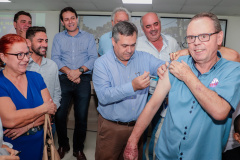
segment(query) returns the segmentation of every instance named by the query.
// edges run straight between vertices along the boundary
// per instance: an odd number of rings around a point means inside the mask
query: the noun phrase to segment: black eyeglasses
[[[213,33],[199,34],[198,36],[192,36],[194,35],[187,36],[186,35],[185,40],[188,44],[193,43],[195,42],[196,38],[197,37],[198,37],[198,39],[202,42],[206,42],[210,40],[210,36],[216,34],[220,32],[215,32]]]
[[[7,54],[17,56],[18,61],[19,60],[21,60],[26,56],[28,58],[30,58],[32,54],[32,52],[27,52],[25,53],[16,53],[18,54],[10,53],[5,53]]]

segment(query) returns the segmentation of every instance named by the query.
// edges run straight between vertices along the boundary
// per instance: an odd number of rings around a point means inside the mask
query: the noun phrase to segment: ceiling
[[[227,16],[240,16],[240,0],[153,0],[153,5],[141,4],[123,4],[121,0],[12,0],[12,3],[0,3],[0,11],[16,11],[20,10],[31,11],[59,11],[65,7],[69,6],[73,7],[76,11],[90,11],[111,12],[115,8],[121,6],[127,8],[131,12],[149,12],[149,11],[161,13],[184,14],[194,14],[205,11],[209,11],[215,13],[216,15]]]

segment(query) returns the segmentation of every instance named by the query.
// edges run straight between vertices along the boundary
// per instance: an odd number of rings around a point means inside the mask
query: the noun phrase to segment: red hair
[[[16,34],[7,34],[3,36],[2,36],[0,40],[0,53],[4,53],[3,54],[7,53],[10,48],[11,48],[14,43],[25,42],[26,44],[26,42],[25,38],[22,37]],[[0,60],[0,67],[3,67],[3,63],[1,59]]]

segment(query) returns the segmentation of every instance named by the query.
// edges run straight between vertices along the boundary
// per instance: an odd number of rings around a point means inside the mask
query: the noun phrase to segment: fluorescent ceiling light
[[[121,1],[125,4],[152,4],[152,0],[123,0]]]
[[[12,2],[9,0],[0,0],[0,2]]]

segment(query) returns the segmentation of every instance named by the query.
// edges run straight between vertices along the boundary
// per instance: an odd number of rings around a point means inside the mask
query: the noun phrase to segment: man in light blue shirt
[[[78,20],[76,11],[71,7],[67,7],[62,9],[60,13],[61,23],[65,26],[66,30],[55,35],[53,42],[52,51],[52,60],[56,62],[59,70],[59,76],[62,94],[62,98],[60,107],[56,113],[55,117],[56,119],[56,127],[58,138],[59,147],[58,152],[61,158],[63,158],[66,152],[70,150],[69,142],[69,138],[67,136],[67,119],[68,111],[70,103],[73,98],[74,105],[75,125],[73,139],[73,155],[79,159],[86,159],[85,155],[83,152],[84,146],[84,142],[86,137],[87,121],[88,109],[91,93],[91,88],[90,84],[91,76],[93,65],[98,56],[97,55],[95,40],[93,35],[79,29],[78,26]]]
[[[108,53],[97,59],[94,65],[93,80],[94,87],[99,101],[97,110],[99,111],[98,128],[96,150],[95,159],[119,159],[123,158],[123,153],[124,147],[136,121],[143,109],[146,103],[150,81],[149,74],[156,76],[158,67],[166,62],[160,60],[145,52],[135,51],[135,48],[137,36],[137,27],[132,23],[124,21],[117,23],[113,28],[113,36],[112,41],[114,49],[109,51]],[[139,151],[142,152],[141,142],[140,141]]]
[[[101,56],[107,52],[107,51],[112,50],[113,47],[111,37],[112,39],[112,31],[108,32],[101,36],[101,37],[99,41],[99,45],[98,52],[100,56]],[[113,10],[115,11],[112,12],[111,19],[112,27],[116,24],[121,21],[129,21],[131,16],[129,12],[126,8],[120,7],[117,8]]]
[[[136,148],[138,140],[140,136],[155,114],[159,104],[161,104],[165,96],[169,91],[169,107],[161,130],[156,149],[157,159],[172,160],[193,160],[197,159],[206,160],[212,159],[217,160],[221,160],[221,156],[228,138],[232,119],[231,117],[239,102],[240,92],[240,63],[229,61],[223,58],[218,50],[218,46],[222,43],[223,37],[223,33],[217,16],[211,13],[200,13],[193,17],[188,26],[186,41],[188,44],[191,56],[184,56],[176,61],[171,62],[167,70],[167,64],[158,72],[163,74],[151,99],[147,104],[139,118],[129,139],[124,154],[125,158],[132,159],[137,156]]]

